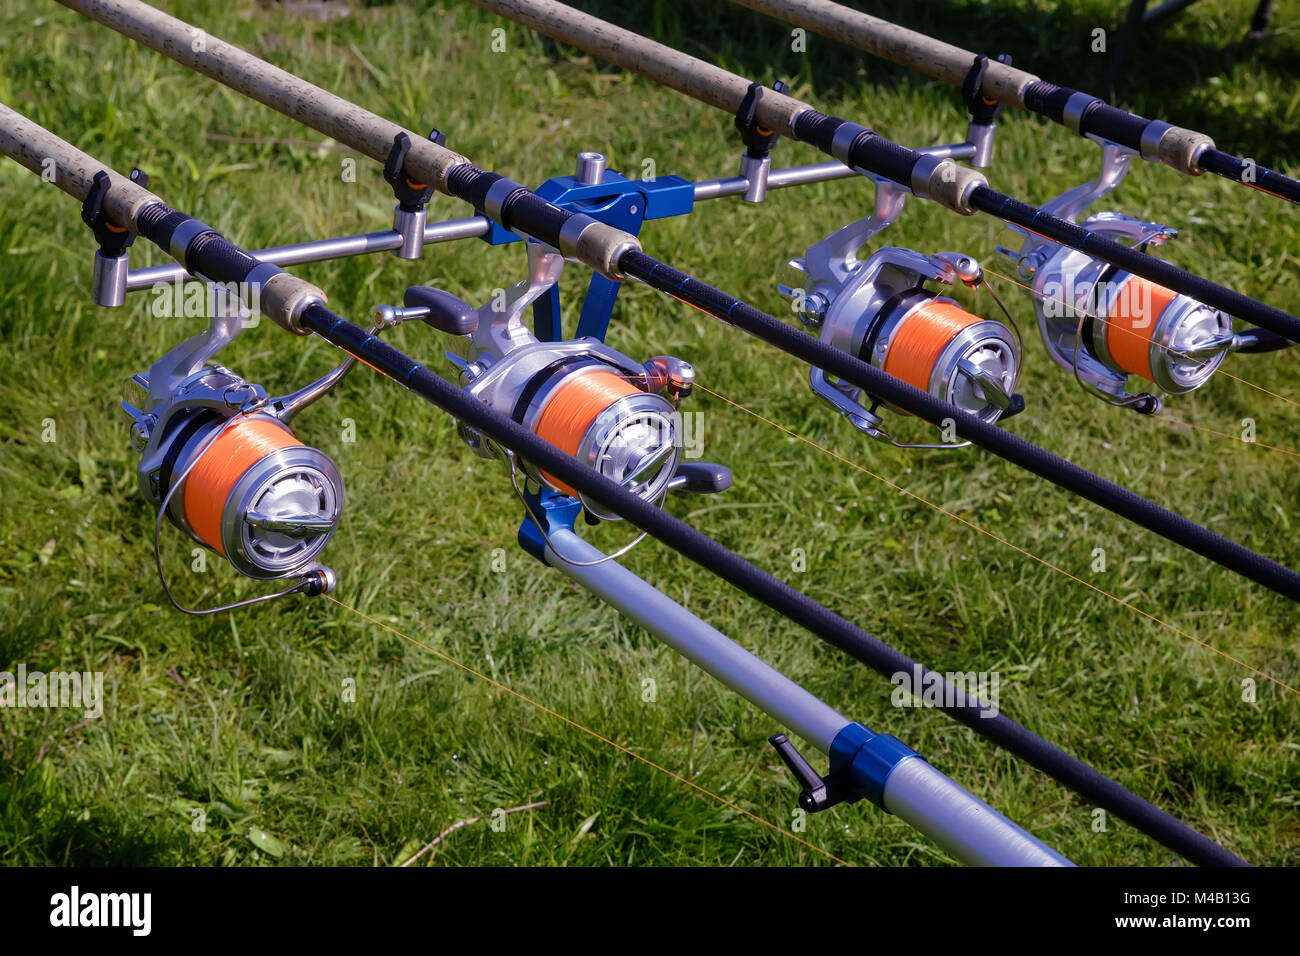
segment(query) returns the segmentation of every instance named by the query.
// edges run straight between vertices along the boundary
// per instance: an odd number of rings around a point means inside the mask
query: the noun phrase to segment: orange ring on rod
[[[1115,292],[1104,319],[1109,325],[1105,335],[1106,348],[1113,360],[1125,371],[1153,382],[1150,354],[1151,343],[1160,316],[1177,295],[1174,291],[1131,273]]]
[[[917,306],[902,322],[895,332],[886,354],[883,369],[886,373],[902,380],[923,391],[927,391],[936,365],[944,350],[962,330],[981,321],[980,317],[968,312],[954,303],[932,299]]]
[[[596,419],[617,401],[625,397],[638,394],[641,390],[616,373],[594,367],[562,382],[540,410],[535,429],[538,436],[570,455],[576,457],[583,438]],[[542,477],[566,494],[578,497],[576,490],[543,471]]]
[[[186,477],[182,501],[186,520],[196,536],[215,551],[225,556],[221,535],[222,518],[225,505],[236,484],[252,466],[277,450],[302,445],[285,426],[268,418],[250,417],[232,426],[204,450],[202,457]]]

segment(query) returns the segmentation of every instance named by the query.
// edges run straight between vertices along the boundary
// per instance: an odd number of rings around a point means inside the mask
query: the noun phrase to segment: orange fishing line
[[[1137,275],[1131,275],[1119,288],[1108,310],[1107,320],[1110,326],[1128,334],[1106,338],[1108,351],[1119,366],[1129,373],[1137,375],[1149,381],[1153,380],[1150,364],[1150,345],[1159,317],[1176,296],[1176,292]]]
[[[209,446],[186,478],[183,493],[183,508],[187,522],[200,540],[224,556],[225,552],[221,540],[221,525],[224,506],[236,484],[250,467],[278,449],[302,445],[282,424],[266,418],[249,417],[229,428]]]
[[[536,427],[538,436],[572,456],[576,456],[583,437],[597,417],[621,398],[637,394],[640,390],[615,373],[597,367],[564,381],[551,396],[541,410]],[[544,472],[544,477],[565,493],[577,497],[577,491]]]
[[[886,355],[883,370],[888,374],[904,381],[923,391],[928,391],[933,371],[944,349],[962,330],[982,320],[952,303],[932,300],[920,305],[905,318],[895,333]]]

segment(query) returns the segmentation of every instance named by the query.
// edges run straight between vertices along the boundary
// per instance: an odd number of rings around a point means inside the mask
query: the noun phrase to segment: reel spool
[[[1230,353],[1247,342],[1234,334],[1231,317],[1211,306],[1013,226],[1025,238],[1019,250],[998,247],[998,252],[1017,262],[1021,277],[1030,281],[1039,328],[1049,353],[1057,363],[1073,373],[1083,388],[1106,402],[1148,414],[1159,413],[1162,402],[1156,394],[1127,392],[1129,376],[1137,376],[1164,394],[1184,394],[1204,386]],[[1087,207],[1121,183],[1134,152],[1104,141],[1102,170],[1097,179],[1070,190],[1043,206],[1044,211],[1075,222]],[[1142,247],[1162,244],[1178,235],[1174,228],[1112,212],[1099,212],[1078,223],[1094,234]]]
[[[908,249],[885,247],[862,263],[853,255],[867,239],[886,224],[874,218],[850,225],[810,248],[805,258],[790,263],[817,281],[805,296],[788,289],[805,324],[818,329],[821,340],[990,423],[1021,411],[1024,401],[1014,392],[1021,372],[1022,343],[1009,314],[1007,324],[977,316],[963,309],[955,300],[924,288],[926,280],[978,286],[984,279],[977,260],[952,252],[928,257]],[[949,448],[960,444],[908,445],[894,441],[883,429],[878,409],[892,405],[828,375],[819,368],[810,372],[811,388],[866,434],[902,447]]]
[[[516,420],[545,440],[647,500],[660,501],[682,458],[676,405],[662,394],[645,390],[649,377],[643,369],[638,376],[592,355],[565,357],[530,378],[512,412]],[[618,518],[558,479],[524,462],[525,470],[552,489],[579,499],[590,514],[610,521]],[[676,367],[680,378],[694,377],[688,366],[680,362]],[[676,391],[679,400],[690,387]]]
[[[862,315],[858,321],[863,325],[863,344],[858,356],[891,375],[962,408],[990,423],[997,421],[1010,406],[1010,395],[1019,377],[1020,350],[1015,336],[1005,324],[982,318],[966,311],[951,298],[918,289],[894,298],[874,316]]]
[[[242,575],[261,580],[289,577],[309,566],[324,548],[339,523],[343,501],[343,483],[335,463],[322,452],[299,441],[288,427],[267,413],[237,414],[228,418],[200,408],[180,417],[175,429],[159,448],[164,457],[160,469],[146,478],[156,505],[168,498],[167,518],[196,541],[226,558]]]
[[[334,589],[335,574],[316,561],[338,526],[344,501],[343,483],[337,465],[323,452],[298,441],[289,425],[292,417],[338,382],[354,363],[349,360],[315,383],[280,399],[268,399],[264,390],[223,367],[206,363],[208,358],[237,335],[243,321],[239,315],[216,314],[210,331],[187,341],[131,380],[140,405],[122,404],[133,420],[132,444],[142,453],[137,475],[142,493],[160,510],[155,529],[155,550],[164,589],[175,606],[189,613],[210,613],[295,593],[320,594]],[[281,592],[199,612],[182,606],[171,593],[157,551],[164,517],[204,547],[222,556],[242,575],[258,580],[301,579]]]

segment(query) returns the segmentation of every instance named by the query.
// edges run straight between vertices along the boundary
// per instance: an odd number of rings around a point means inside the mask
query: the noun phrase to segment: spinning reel
[[[474,397],[511,417],[532,432],[646,500],[659,503],[669,490],[720,491],[730,486],[730,472],[715,464],[683,462],[683,443],[678,405],[692,390],[695,370],[683,360],[659,355],[642,364],[590,337],[558,342],[541,342],[523,323],[524,312],[557,283],[565,263],[560,253],[532,241],[528,242],[529,276],[477,310],[445,291],[427,287],[407,288],[402,309],[383,306],[376,311],[378,321],[419,317],[445,332],[470,338],[469,356],[464,359],[449,351],[446,356],[459,367],[464,387]],[[591,519],[615,520],[619,517],[562,482],[462,424],[460,434],[479,456],[504,460],[544,489],[579,499]]]
[[[998,246],[998,252],[1017,262],[1021,278],[1031,282],[1039,328],[1049,353],[1061,367],[1071,370],[1084,389],[1111,404],[1156,415],[1162,406],[1159,396],[1149,393],[1132,394],[1125,390],[1130,376],[1138,376],[1165,393],[1184,394],[1205,385],[1229,353],[1250,344],[1245,336],[1234,336],[1231,317],[1215,308],[1014,226],[1026,238],[1018,251]],[[1098,179],[1071,189],[1042,207],[1045,212],[1075,222],[1085,209],[1121,183],[1136,152],[1103,140],[1103,165]],[[1113,212],[1098,212],[1079,224],[1097,235],[1141,247],[1160,245],[1177,236],[1176,229]]]
[[[201,615],[269,600],[292,593],[315,595],[334,589],[334,572],[316,561],[337,527],[345,497],[339,469],[326,454],[297,440],[290,426],[295,415],[326,392],[356,363],[351,358],[319,380],[282,398],[268,398],[263,388],[208,360],[240,333],[249,314],[241,302],[214,289],[210,329],[179,344],[131,382],[138,395],[139,408],[123,401],[123,409],[133,418],[132,444],[142,454],[137,474],[141,491],[159,510],[155,528],[155,555],[164,591],[179,610]],[[162,568],[158,542],[164,516],[204,547],[225,557],[240,574],[259,580],[298,578],[296,584],[278,592],[216,608],[192,611],[175,600]]]
[[[987,287],[977,260],[951,251],[928,257],[910,249],[881,247],[864,262],[856,257],[864,245],[900,215],[907,191],[887,181],[877,180],[874,215],[849,224],[809,248],[804,258],[792,260],[790,266],[809,275],[811,289],[805,293],[782,286],[805,325],[819,330],[819,339],[945,401],[950,402],[991,423],[1021,411],[1025,403],[1014,391],[1020,375],[1022,347],[1019,331],[1008,313],[1007,324],[968,313],[955,300],[924,288],[927,281]],[[884,431],[878,409],[888,404],[815,367],[810,372],[811,388],[865,434],[901,447],[930,448],[962,447],[963,443],[919,445],[898,443]]]

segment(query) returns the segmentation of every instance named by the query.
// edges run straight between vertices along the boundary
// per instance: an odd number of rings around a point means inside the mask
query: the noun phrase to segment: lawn
[[[324,560],[339,573],[338,603],[300,598],[202,619],[172,611],[153,571],[153,511],[138,492],[122,386],[202,322],[154,317],[145,294],[110,312],[89,301],[93,241],[69,198],[6,160],[0,169],[0,669],[102,671],[105,715],[90,721],[75,709],[0,709],[0,860],[7,864],[397,864],[463,819],[418,865],[943,865],[953,860],[899,820],[862,803],[815,816],[791,839],[795,787],[765,739],[782,727],[514,545],[521,513],[504,468],[471,453],[446,415],[363,369],[295,423],[300,437],[339,462],[349,503]],[[998,671],[1003,712],[1256,864],[1300,864],[1300,647],[1292,604],[977,449],[920,453],[868,442],[811,394],[802,364],[642,286],[623,290],[608,341],[637,360],[668,353],[692,362],[708,392],[688,400],[704,417],[705,457],[731,466],[736,485],[721,497],[671,497],[673,513],[937,671]],[[741,151],[730,118],[459,3],[269,3],[196,0],[167,10],[382,115],[416,129],[438,126],[475,163],[532,185],[571,172],[577,151],[600,150],[614,168],[704,179],[735,173]],[[388,227],[393,199],[376,164],[47,0],[9,0],[0,11],[0,100],[123,172],[140,165],[158,194],[249,249]],[[1027,335],[1026,411],[1007,428],[1291,567],[1299,567],[1300,380],[1292,353],[1234,356],[1201,391],[1171,399],[1158,420],[1107,407],[1085,395],[1036,340],[1027,293],[993,279]],[[892,707],[890,684],[650,539],[623,563],[852,718],[901,738],[958,782],[1082,865],[1168,865],[1178,857],[1035,771],[934,710]],[[1121,88],[1121,105],[1212,134],[1219,146],[1300,174],[1300,27],[1281,13],[1264,42],[1242,43],[1253,1],[1194,5],[1144,43]],[[809,36],[807,53],[792,52],[788,27],[714,0],[701,4],[584,2],[578,5],[765,82],[786,77],[799,97],[913,147],[961,139],[966,123],[956,91]],[[1285,203],[1222,181],[1139,164],[1108,207],[1181,229],[1165,258],[1287,311],[1300,313],[1300,221]],[[798,284],[786,260],[872,207],[871,183],[851,180],[772,192],[762,206],[725,198],[645,228],[645,250],[793,323],[776,283]],[[871,10],[1082,89],[1100,86],[1104,59],[1089,52],[1092,28],[1119,20],[1121,3],[947,0],[933,4],[872,3]],[[415,283],[439,285],[476,304],[524,277],[523,248],[467,241],[430,247],[416,263],[384,254],[294,268],[356,322]],[[1041,119],[1004,115],[990,184],[1037,203],[1095,175],[1100,150]],[[321,375],[339,356],[323,340],[291,338],[264,321],[222,353],[222,362],[278,395]],[[960,249],[1005,275],[998,223],[913,201],[882,241],[928,252]],[[216,558],[194,573],[189,540],[166,528],[166,563],[184,600],[206,604],[259,592]],[[448,376],[440,334],[417,322],[390,334],[399,347]],[[607,550],[630,539],[628,526],[607,522],[588,535]],[[821,162],[811,147],[781,142],[774,164]],[[571,264],[563,291],[572,311],[586,276]],[[430,218],[466,216],[464,205],[440,196]],[[920,422],[892,416],[902,437],[928,439]],[[136,266],[166,261],[143,241],[131,250]],[[994,314],[986,293],[961,293],[965,305]],[[666,773],[573,726],[579,724],[673,773]],[[1254,420],[1257,443],[1238,441],[1244,418]],[[492,811],[545,802],[499,819]]]

